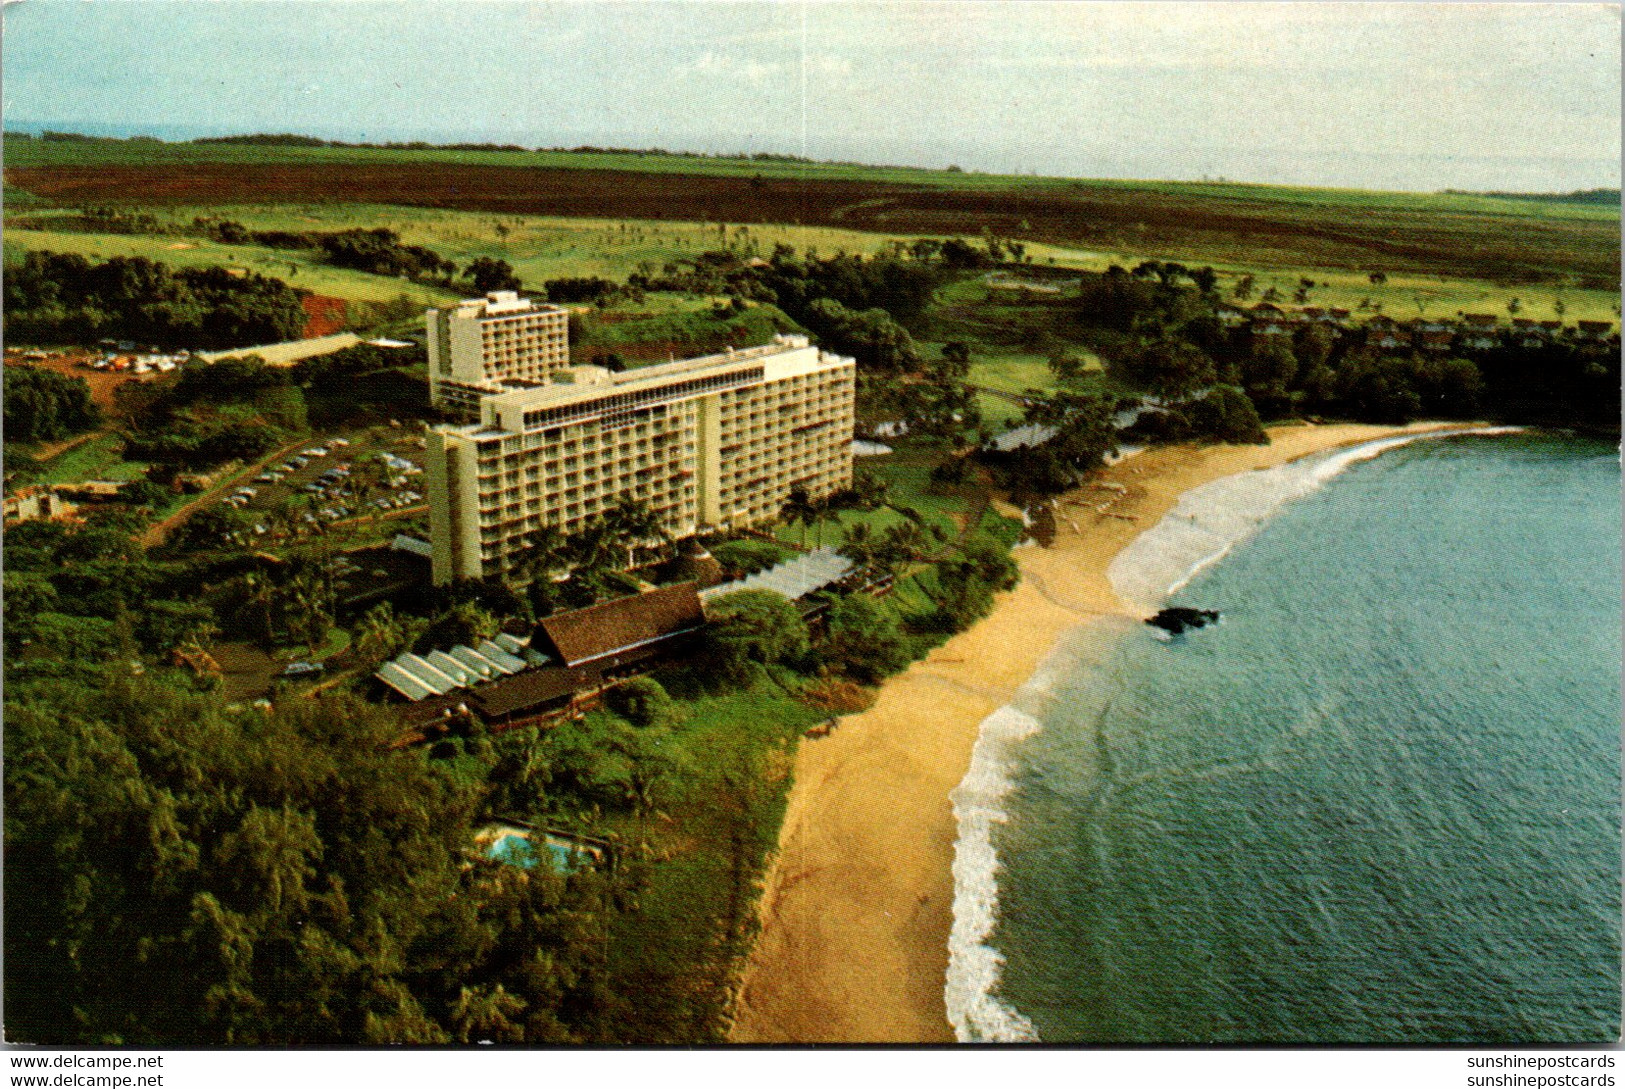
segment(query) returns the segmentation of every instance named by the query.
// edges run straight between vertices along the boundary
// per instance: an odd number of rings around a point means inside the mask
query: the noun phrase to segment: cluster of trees
[[[274,711],[228,706],[217,692],[166,662],[170,647],[206,648],[224,627],[317,646],[334,624],[331,580],[315,562],[152,560],[130,543],[129,526],[98,515],[84,526],[31,522],[7,531],[5,845],[7,891],[27,904],[6,926],[7,1031],[13,1039],[70,1044],[254,1045],[388,1043],[601,1043],[626,1039],[697,1040],[708,1027],[687,1022],[694,980],[612,970],[613,929],[633,913],[649,867],[639,853],[562,874],[499,865],[476,853],[472,831],[495,814],[593,821],[595,812],[646,812],[670,781],[671,759],[661,743],[681,712],[655,681],[637,682],[611,700],[615,713],[568,730],[486,738],[476,725],[447,753],[476,761],[477,773],[388,747],[402,729],[392,712],[341,693],[279,701]],[[356,627],[364,653],[393,653],[446,618],[395,617],[385,605]],[[487,613],[470,597],[445,611],[490,624]]]
[[[107,335],[177,348],[229,348],[289,339],[297,336],[307,320],[297,292],[281,281],[255,274],[236,275],[221,267],[178,269],[141,257],[120,257],[96,264],[78,254],[31,251],[20,264],[6,265],[4,295],[5,331],[11,339],[38,342],[83,342]]]
[[[448,284],[458,276],[458,266],[429,248],[402,243],[397,233],[387,228],[354,229],[332,232],[253,230],[236,221],[209,217],[196,217],[189,228],[223,244],[263,246],[269,248],[318,252],[327,264],[382,275]],[[462,270],[462,276],[478,293],[520,289],[521,283],[512,266],[504,260],[478,256]],[[153,219],[150,234],[164,229]]]
[[[190,226],[192,231],[226,245],[254,245],[268,248],[298,250],[313,250],[319,247],[322,232],[302,232],[278,230],[252,230],[239,222],[211,217],[195,217]]]
[[[1481,401],[1509,419],[1569,426],[1583,426],[1617,434],[1621,417],[1621,356],[1619,350],[1605,345],[1555,344],[1531,348],[1504,346],[1474,354],[1474,360],[1484,384]]]
[[[317,148],[322,147],[394,150],[513,151],[530,150],[520,145],[483,142],[469,143],[437,144],[421,141],[397,142],[350,142],[324,139],[298,134],[241,134],[228,136],[195,138],[191,143],[281,147]]]
[[[178,472],[206,470],[232,461],[250,461],[272,450],[282,438],[283,432],[266,424],[243,420],[217,419],[203,420],[187,418],[175,420],[162,429],[135,432],[125,436],[125,458],[153,463],[152,480],[173,480]]]
[[[828,297],[813,300],[796,319],[817,336],[821,344],[835,352],[851,356],[859,361],[867,371],[895,374],[914,370],[920,361],[920,354],[911,335],[887,310],[877,307],[861,311],[851,309]]]
[[[1194,329],[1217,381],[1241,386],[1265,419],[1303,413],[1320,414],[1374,422],[1401,423],[1423,416],[1457,418],[1488,414],[1527,418],[1526,391],[1543,386],[1553,374],[1583,372],[1582,353],[1562,347],[1439,355],[1380,350],[1353,336],[1339,336],[1324,327],[1308,326],[1287,338],[1254,339],[1243,330],[1215,334],[1211,327]],[[1506,389],[1491,389],[1480,363],[1500,359],[1510,380]],[[1576,388],[1566,396],[1567,403],[1549,407],[1592,419],[1592,408]],[[1590,393],[1606,392],[1582,385]]]
[[[61,374],[44,368],[8,368],[3,386],[5,441],[12,442],[54,441],[96,426],[101,421],[101,412],[91,400],[88,385],[84,379]]]
[[[213,613],[196,599],[195,573],[184,565],[153,563],[132,544],[125,516],[106,508],[82,524],[31,521],[9,528],[6,533],[5,626],[6,664],[33,677],[86,676],[96,672],[100,658],[122,653],[126,664],[140,646],[164,653],[194,632],[213,626]]]
[[[562,608],[576,608],[638,591],[638,581],[626,573],[642,557],[647,559],[670,543],[661,519],[642,501],[623,496],[612,509],[591,519],[570,535],[546,525],[531,537],[524,562],[520,565],[519,578],[529,581],[526,598],[534,615],[542,617]]]
[[[560,876],[542,868],[526,872],[482,859],[470,849],[480,789],[386,748],[397,729],[390,714],[351,697],[289,701],[272,712],[228,710],[214,695],[189,693],[167,674],[133,678],[110,662],[91,683],[13,681],[7,685],[5,868],[14,906],[5,927],[8,1035],[19,1040],[92,1045],[248,1046],[376,1043],[599,1042],[614,1037],[626,1001],[609,990],[604,940],[621,889],[615,874],[595,867]]]
[[[1229,386],[1215,386],[1199,396],[1166,404],[1155,410],[1143,412],[1123,433],[1130,442],[1167,443],[1210,441],[1229,443],[1268,444],[1268,439],[1254,403],[1239,389]]]
[[[356,229],[321,234],[319,248],[326,262],[332,265],[385,276],[403,276],[414,279],[449,281],[457,274],[457,265],[425,247],[402,243],[397,233],[388,228]]]
[[[1252,418],[1230,392],[1203,399],[1200,394],[1219,386],[1242,390],[1258,417],[1269,419],[1307,413],[1394,424],[1425,416],[1456,418],[1487,414],[1522,420],[1556,420],[1617,427],[1619,358],[1604,346],[1567,344],[1460,351],[1448,356],[1381,350],[1323,325],[1303,325],[1289,336],[1256,337],[1248,328],[1225,329],[1217,319],[1217,299],[1208,270],[1148,261],[1130,272],[1115,266],[1102,274],[1083,274],[1077,313],[1084,334],[1107,360],[1108,372],[1118,381],[1167,401],[1161,412],[1141,417],[1136,438],[1216,438],[1253,432]]]
[[[1054,429],[1051,438],[1031,446],[1008,452],[985,448],[976,456],[991,468],[999,484],[1019,497],[1050,497],[1075,487],[1089,473],[1102,467],[1106,456],[1116,448],[1117,431],[1113,421],[1115,404],[1098,394],[1059,393],[1048,399],[1032,403],[1024,414],[1027,424]]]
[[[545,281],[544,286],[548,301],[555,304],[594,302],[614,295],[622,290],[621,285],[601,277],[565,277]]]
[[[214,364],[189,366],[167,381],[122,387],[117,395],[125,423],[125,457],[153,463],[151,474],[158,480],[172,479],[176,472],[205,470],[232,460],[251,460],[273,449],[288,433],[303,430],[308,423],[303,391],[295,384],[291,370],[268,366],[256,357],[222,359]]]
[[[503,260],[486,257],[479,257],[471,261],[464,272],[465,277],[480,294],[492,292],[507,290],[519,290],[522,285],[512,266]]]
[[[920,362],[920,353],[907,326],[923,319],[936,289],[945,281],[943,267],[903,255],[798,255],[794,248],[780,243],[767,261],[748,261],[728,250],[707,251],[688,261],[685,267],[669,263],[663,275],[635,274],[627,281],[632,290],[673,290],[731,296],[737,313],[746,299],[772,303],[834,351],[853,356],[869,370],[895,374],[914,370]]]
[[[1204,291],[1182,266],[1145,261],[1132,273],[1115,264],[1101,274],[1083,273],[1078,291],[1080,320],[1087,329],[1123,335],[1156,334],[1213,314],[1214,301],[1210,290]],[[1101,347],[1109,347],[1119,341],[1109,337]],[[1204,275],[1201,281],[1211,286],[1211,281]]]
[[[823,258],[814,254],[798,255],[791,246],[778,245],[767,264],[748,267],[779,307],[799,322],[821,300],[832,300],[845,309],[862,312],[881,309],[902,325],[912,325],[923,317],[937,288],[945,281],[944,271],[928,262],[881,255],[870,257],[841,254]]]
[[[730,250],[710,250],[680,263],[667,263],[662,274],[638,273],[628,278],[629,287],[644,290],[676,290],[702,294],[724,294],[774,303],[799,322],[818,300],[832,300],[848,310],[867,311],[880,308],[906,327],[923,318],[933,294],[955,267],[942,256],[943,247],[956,254],[962,248],[985,256],[985,252],[959,240],[921,240],[921,257],[908,248],[870,257],[840,253],[824,258],[811,251],[802,256],[791,246],[779,243],[767,260],[749,260]]]
[[[602,863],[558,873],[489,862],[474,844],[473,831],[497,815],[567,825],[616,839],[612,822],[671,806],[699,775],[720,779],[705,801],[735,851],[740,889],[772,837],[761,777],[730,753],[696,771],[675,732],[689,711],[652,677],[630,682],[607,697],[607,709],[560,729],[487,735],[477,721],[460,723],[428,752],[390,750],[402,729],[392,712],[336,690],[317,699],[280,698],[274,711],[235,705],[165,660],[170,646],[207,647],[222,626],[318,643],[331,614],[331,588],[318,564],[223,559],[153,562],[131,546],[125,526],[31,523],[7,532],[5,858],[7,890],[23,906],[6,925],[7,1031],[13,1039],[67,1044],[180,1045],[694,1042],[718,1031],[727,957],[716,953],[709,914],[684,938],[660,930],[650,950],[639,900],[652,868],[641,837],[624,839]],[[381,605],[356,624],[354,644],[362,656],[386,656],[461,622],[485,631],[517,604],[483,587],[462,587],[437,616],[400,616]]]
[[[921,263],[938,263],[953,271],[966,271],[994,267],[1005,262],[1019,263],[1029,261],[1025,244],[1014,239],[1002,239],[985,230],[981,248],[962,238],[939,239],[921,238],[909,242],[897,241],[889,244],[890,252],[897,258],[908,258]],[[958,171],[957,167],[950,167],[949,171]]]
[[[708,622],[700,655],[712,686],[749,687],[769,669],[784,668],[807,677],[837,675],[862,684],[874,684],[902,669],[929,645],[919,632],[940,630],[943,621],[937,616],[914,618],[916,632],[891,601],[857,593],[833,598],[824,614],[821,633],[815,635],[795,603],[770,590],[740,590],[712,600],[707,606]],[[949,630],[961,625],[951,620]]]
[[[165,233],[170,228],[151,213],[129,211],[103,206],[83,209],[78,215],[40,217],[20,220],[18,225],[34,229],[132,235]]]
[[[532,148],[510,143],[466,142],[439,144],[423,141],[358,142],[328,140],[299,134],[243,134],[227,136],[195,138],[190,143],[309,148],[327,147],[390,150],[420,150],[510,152],[543,151],[578,154],[615,154],[645,156],[675,156],[743,161],[809,163],[821,161],[787,153],[719,153],[671,151],[659,147],[636,149],[581,145],[572,147]],[[76,134],[47,132],[43,139],[76,140],[104,139]],[[865,165],[843,161],[824,160],[827,165]],[[29,134],[14,134],[27,139]]]

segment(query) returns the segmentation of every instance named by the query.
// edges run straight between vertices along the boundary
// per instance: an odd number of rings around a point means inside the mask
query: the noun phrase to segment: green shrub
[[[829,614],[825,651],[830,661],[850,677],[865,683],[874,683],[904,668],[910,660],[910,647],[896,612],[889,604],[864,595],[854,595],[842,599],[833,606]]]
[[[673,724],[680,713],[675,702],[661,683],[650,676],[633,678],[609,690],[604,699],[611,710],[634,725],[641,727],[655,727]]]

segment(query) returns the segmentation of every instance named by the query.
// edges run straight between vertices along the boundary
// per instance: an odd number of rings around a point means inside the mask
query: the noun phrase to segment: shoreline
[[[964,779],[985,718],[1009,702],[1068,632],[1101,616],[1139,616],[1113,592],[1106,570],[1118,553],[1171,510],[1185,492],[1214,480],[1369,441],[1470,425],[1426,423],[1407,426],[1297,424],[1270,429],[1270,446],[1159,447],[1120,461],[1056,503],[1056,536],[1050,547],[1017,550],[1022,579],[1015,589],[997,597],[992,613],[885,683],[871,709],[844,719],[832,735],[799,745],[786,813],[758,907],[762,928],[741,975],[728,1039],[736,1043],[953,1043],[944,997],[955,889],[952,868],[959,826],[948,794]]]

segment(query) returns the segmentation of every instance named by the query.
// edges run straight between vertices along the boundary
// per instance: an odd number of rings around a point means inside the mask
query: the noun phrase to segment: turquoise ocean
[[[1567,1042],[1617,1039],[1621,1004],[1621,518],[1619,453],[1604,442],[1520,431],[1373,443],[1198,488],[1116,560],[1110,574],[1120,594],[1149,611],[1166,602],[1221,610],[1221,623],[1171,638],[1130,620],[1082,628],[1062,644],[1012,703],[984,722],[970,772],[953,796],[960,826],[947,1007],[962,1041],[1127,1042]]]

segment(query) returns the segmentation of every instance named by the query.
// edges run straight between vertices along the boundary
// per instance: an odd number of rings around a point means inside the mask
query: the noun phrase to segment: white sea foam
[[[1168,514],[1119,553],[1108,567],[1108,577],[1119,597],[1145,611],[1153,611],[1202,571],[1250,537],[1284,504],[1312,493],[1350,466],[1414,441],[1462,435],[1501,434],[1523,430],[1515,427],[1490,427],[1400,435],[1316,455],[1273,468],[1225,477],[1186,492]]]
[[[948,1016],[960,1042],[1010,1042],[1038,1039],[1029,1020],[994,996],[1004,957],[986,942],[997,922],[999,865],[992,839],[993,826],[1009,819],[1001,804],[1014,785],[1010,776],[1014,744],[1041,729],[1038,719],[1006,705],[984,719],[965,779],[950,794],[958,826],[953,869],[955,892],[945,995]]]
[[[1038,717],[1007,704],[983,719],[966,776],[950,794],[958,828],[953,869],[955,891],[945,999],[949,1019],[960,1042],[1036,1042],[1039,1036],[1029,1020],[994,994],[1005,958],[987,942],[998,919],[998,856],[992,841],[993,827],[1009,820],[1002,802],[1015,786],[1013,775],[1018,744],[1042,728]],[[1045,698],[1062,672],[1058,651],[1051,654],[1016,695],[1013,702],[1030,706]]]
[[[1018,744],[1043,728],[1038,717],[1006,704],[983,720],[966,777],[950,794],[958,827],[953,868],[955,891],[945,999],[949,1019],[960,1042],[1036,1042],[1040,1038],[1030,1020],[995,994],[1005,960],[988,941],[998,921],[998,855],[992,841],[993,828],[1010,820],[1003,803],[1013,789]],[[1167,516],[1132,542],[1111,564],[1107,574],[1120,597],[1150,609],[1160,604],[1198,573],[1252,535],[1266,519],[1288,501],[1312,493],[1349,466],[1415,440],[1461,435],[1513,433],[1523,428],[1493,427],[1397,436],[1311,457],[1272,469],[1228,477],[1188,492]],[[1014,704],[1033,705],[1047,694],[1063,670],[1056,650],[1017,694]]]

